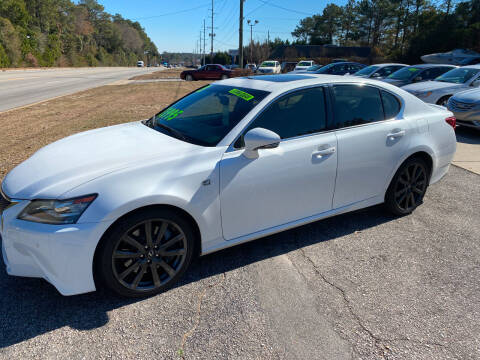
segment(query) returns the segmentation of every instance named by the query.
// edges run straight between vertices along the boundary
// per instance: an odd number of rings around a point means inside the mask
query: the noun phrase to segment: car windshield
[[[298,63],[297,66],[310,66],[313,64],[309,61],[302,61]]]
[[[388,76],[389,79],[400,80],[407,80],[415,76],[423,69],[420,68],[412,66],[409,67],[405,67],[395,72]]]
[[[357,76],[364,75],[368,75],[371,73],[372,73],[378,69],[379,69],[379,66],[370,65],[372,66],[368,66],[354,73],[353,75]]]
[[[452,70],[451,70],[436,78],[435,81],[445,82],[452,83],[460,84],[466,82],[479,73],[480,69],[468,68],[457,68]]]
[[[261,67],[274,67],[275,65],[276,64],[272,61],[265,61],[267,62],[263,62],[260,66]]]
[[[306,71],[315,71],[321,68],[322,67],[324,66],[322,65],[313,65],[306,69]]]
[[[327,72],[329,69],[339,64],[337,63],[332,63],[327,65],[326,65],[318,69],[317,68],[317,73],[319,74]]]
[[[262,100],[267,96],[269,92],[253,89],[220,85],[208,85],[181,99],[154,116],[153,121],[145,123],[158,131],[185,141],[204,146],[215,146]]]

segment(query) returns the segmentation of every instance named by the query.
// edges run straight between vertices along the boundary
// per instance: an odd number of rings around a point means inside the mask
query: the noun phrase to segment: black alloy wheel
[[[128,218],[121,222],[108,238],[102,248],[100,271],[105,284],[112,290],[121,295],[131,297],[149,296],[164,291],[173,285],[184,273],[192,258],[194,242],[194,233],[188,221],[175,213],[155,214],[151,212],[147,212]]]
[[[402,165],[395,175],[387,191],[386,198],[386,204],[390,211],[397,215],[404,215],[409,214],[414,211],[417,207],[423,203],[423,199],[427,189],[429,181],[429,177],[428,168],[423,160],[419,158],[412,158]]]

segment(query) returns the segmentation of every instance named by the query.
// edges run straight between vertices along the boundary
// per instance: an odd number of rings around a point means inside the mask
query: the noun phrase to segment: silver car
[[[471,90],[463,91],[456,94],[451,97],[448,102],[447,106],[449,110],[453,112],[457,120],[458,125],[470,127],[480,129],[480,89],[473,89]]]

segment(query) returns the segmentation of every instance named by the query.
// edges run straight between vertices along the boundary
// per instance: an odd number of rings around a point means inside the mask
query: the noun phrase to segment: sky
[[[97,0],[104,6],[106,11],[112,14],[119,13],[125,18],[137,21],[144,27],[148,35],[156,45],[160,53],[165,52],[192,52],[198,45],[201,30],[203,35],[203,20],[205,19],[207,27],[211,25],[211,0]],[[277,37],[284,39],[292,39],[291,33],[302,18],[321,12],[327,1],[309,0],[245,0],[244,5],[244,45],[250,41],[250,28],[247,24],[247,19],[259,21],[253,28],[253,40],[264,41],[267,37],[267,32],[270,31],[270,39]],[[215,31],[214,52],[238,48],[239,6],[239,0],[214,0],[214,23]],[[209,29],[206,29],[207,39],[206,53],[210,53],[210,46]],[[338,5],[344,5],[346,0],[332,1]]]

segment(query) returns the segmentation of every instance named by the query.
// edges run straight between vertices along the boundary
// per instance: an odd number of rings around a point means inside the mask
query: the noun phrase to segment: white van
[[[144,67],[144,61],[137,61],[137,67]]]

